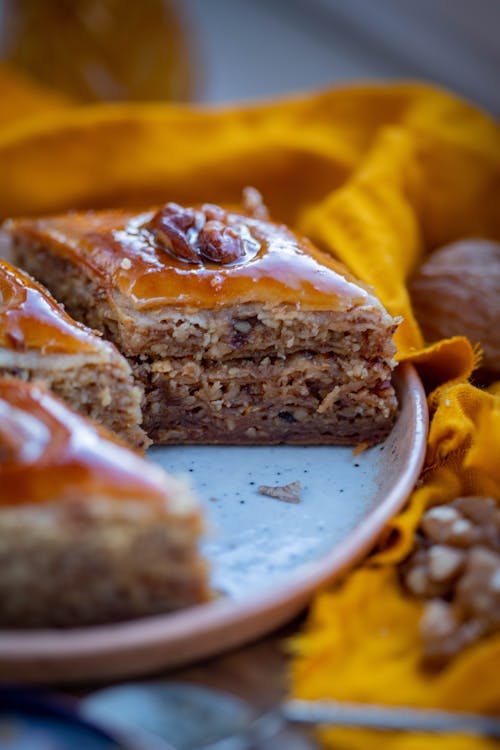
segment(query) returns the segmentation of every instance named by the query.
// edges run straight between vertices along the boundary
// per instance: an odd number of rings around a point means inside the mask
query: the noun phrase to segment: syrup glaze
[[[96,212],[74,213],[35,220],[15,220],[10,223],[10,232],[45,246],[87,268],[90,275],[111,292],[117,288],[136,309],[156,308],[165,305],[208,309],[246,302],[279,302],[295,304],[300,308],[319,310],[344,309],[367,303],[378,305],[372,294],[350,275],[345,267],[317,249],[307,240],[299,237],[285,227],[253,217],[206,204],[187,210],[204,213],[216,209],[224,226],[246,236],[244,254],[230,263],[213,262],[199,253],[195,263],[168,250],[155,233],[155,217],[166,208],[137,214],[115,210]]]
[[[43,354],[90,352],[98,350],[102,343],[95,333],[72,320],[41,286],[6,262],[0,260],[0,346],[16,351],[25,351],[31,349],[37,349]]]
[[[101,428],[73,412],[41,386],[16,379],[0,379],[0,506],[37,503],[60,498],[78,499],[97,494],[119,499],[135,498],[165,503],[168,478],[160,469],[151,465],[107,435]]]

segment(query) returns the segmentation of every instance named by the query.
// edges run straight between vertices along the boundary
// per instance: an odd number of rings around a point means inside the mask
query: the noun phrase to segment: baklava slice
[[[238,211],[209,204],[187,207],[172,203],[140,213],[117,210],[68,214],[35,220],[14,220],[7,224],[16,261],[40,279],[76,318],[102,331],[128,359],[138,379],[145,387],[144,426],[151,439],[160,443],[352,444],[378,442],[390,431],[398,406],[391,380],[395,349],[392,339],[397,324],[369,289],[353,278],[343,266],[282,225],[268,221],[254,191],[246,191],[246,204]]]
[[[75,413],[42,386],[17,379],[0,379],[0,626],[6,628],[70,627],[114,622],[174,610],[204,601],[209,597],[206,567],[198,553],[198,542],[202,526],[201,514],[189,488],[125,447],[99,426]]]
[[[15,376],[29,381],[38,379],[79,412],[96,419],[136,448],[144,448],[149,442],[140,425],[142,418],[141,409],[142,387],[135,382],[128,363],[112,344],[103,340],[99,334],[72,320],[41,285],[6,262],[0,260],[0,376]]]

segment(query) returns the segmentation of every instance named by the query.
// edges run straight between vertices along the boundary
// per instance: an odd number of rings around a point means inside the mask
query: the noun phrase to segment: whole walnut
[[[500,243],[479,239],[466,239],[448,245],[434,252],[422,266],[410,284],[410,293],[415,314],[427,342],[457,335],[466,335],[473,344],[480,343],[483,350],[482,369],[492,374],[500,374]]]

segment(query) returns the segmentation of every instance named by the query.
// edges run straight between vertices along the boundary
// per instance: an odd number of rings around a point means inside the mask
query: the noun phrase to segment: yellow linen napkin
[[[0,64],[0,91],[1,95],[0,110],[0,129],[13,121],[19,122],[24,119],[46,112],[56,112],[71,106],[71,102],[66,96],[49,90],[38,84],[21,72]]]
[[[206,109],[164,104],[116,104],[76,107],[50,94],[45,97],[6,69],[0,71],[0,218],[78,208],[157,203],[166,200],[236,202],[244,185],[254,185],[262,192],[273,216],[292,225],[345,262],[356,275],[372,285],[391,313],[405,317],[396,337],[399,359],[414,361],[429,389],[436,389],[424,484],[415,491],[407,510],[390,523],[383,548],[340,587],[317,597],[305,634],[296,640],[292,690],[298,696],[437,705],[485,711],[500,710],[497,674],[500,654],[499,638],[491,638],[467,651],[437,676],[421,672],[417,623],[421,605],[401,592],[395,567],[411,547],[413,531],[426,504],[433,499],[448,500],[463,492],[484,492],[500,499],[499,456],[500,387],[488,394],[465,383],[476,362],[474,343],[460,337],[425,346],[409,302],[406,281],[426,256],[443,243],[472,235],[499,240],[500,132],[498,126],[478,110],[446,92],[421,84],[357,86],[269,103],[226,109]],[[338,731],[321,735],[330,747],[433,747],[436,740]],[[442,747],[491,747],[491,743],[453,737]]]
[[[304,632],[293,640],[292,692],[295,696],[306,699],[332,698],[352,701],[437,707],[457,710],[500,713],[500,634],[469,648],[440,672],[434,673],[422,669],[418,626],[422,605],[416,600],[404,594],[400,584],[396,565],[411,549],[414,531],[423,510],[429,504],[451,500],[460,495],[476,494],[493,496],[500,501],[500,386],[500,382],[488,393],[467,384],[447,386],[438,394],[438,405],[432,420],[423,483],[412,495],[408,508],[390,523],[387,545],[337,587],[316,597]],[[373,749],[404,750],[439,747],[454,750],[498,748],[496,741],[454,736],[438,739],[430,736],[381,733],[331,729],[322,731],[320,735],[326,747],[338,750]]]
[[[498,127],[476,109],[445,92],[418,83],[387,86],[363,86],[333,90],[311,96],[232,109],[206,109],[164,104],[104,104],[78,107],[40,106],[40,114],[18,117],[8,98],[0,98],[0,176],[0,217],[44,213],[74,208],[141,204],[166,200],[236,202],[244,185],[255,185],[263,194],[274,218],[290,223],[344,261],[357,276],[371,284],[391,313],[405,316],[396,338],[399,359],[415,358],[416,352],[425,363],[425,372],[433,384],[469,376],[475,360],[469,343],[461,338],[437,344],[424,354],[422,338],[410,307],[405,281],[427,253],[444,242],[474,234],[500,240],[500,216],[497,191],[500,172],[500,137]],[[6,88],[9,74],[5,69],[0,82]]]

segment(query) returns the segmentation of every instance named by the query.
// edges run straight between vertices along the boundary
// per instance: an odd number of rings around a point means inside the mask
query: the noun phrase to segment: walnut
[[[210,204],[202,204],[201,209],[185,208],[175,203],[166,203],[143,227],[152,233],[156,244],[161,248],[184,262],[200,265],[206,260],[221,265],[231,264],[249,254],[254,255],[260,249],[260,245],[252,236],[248,228],[244,224],[233,221],[222,207]]]
[[[468,645],[472,644],[480,638],[500,631],[500,555],[484,547],[473,547],[467,557],[463,575],[459,578],[452,596],[448,602],[441,599],[433,600],[426,604],[420,625],[424,646],[424,657],[427,664],[439,665],[444,663]]]
[[[421,631],[428,638],[450,638],[457,629],[458,624],[453,612],[449,604],[440,599],[434,599],[429,602],[424,611],[420,625]]]
[[[422,266],[410,285],[410,293],[415,314],[426,340],[430,342],[456,335],[466,335],[473,344],[480,343],[483,350],[482,368],[492,374],[500,372],[500,244],[482,239],[468,239],[445,246],[434,252]]]
[[[436,667],[445,665],[452,657],[477,640],[485,634],[484,625],[476,620],[470,620],[466,622],[460,622],[457,617],[452,604],[439,599],[429,601],[426,605],[420,623],[420,630],[424,645],[424,655],[426,664]]]
[[[296,504],[301,502],[301,498],[300,494],[301,490],[301,482],[297,480],[286,485],[276,486],[268,486],[262,485],[258,487],[259,493],[280,500],[284,502]]]
[[[252,217],[264,221],[269,219],[269,213],[267,208],[263,201],[262,195],[255,187],[248,186],[243,189],[242,202],[243,207],[247,214]]]
[[[492,498],[486,498],[471,496],[458,498],[453,501],[453,506],[465,516],[485,530],[488,531],[500,530],[500,508],[497,502]]]
[[[420,624],[426,663],[440,666],[468,645],[487,635],[500,630],[500,509],[494,498],[474,497],[461,497],[446,505],[432,507],[423,514],[417,534],[415,549],[401,568],[403,582],[410,593],[426,601],[423,616]]]
[[[457,584],[455,601],[456,607],[462,616],[474,619],[483,619],[490,630],[491,625],[500,628],[500,588],[497,584],[500,572],[500,554],[485,547],[475,547],[469,552],[464,572]]]
[[[215,220],[210,220],[205,224],[198,237],[198,245],[201,255],[213,262],[225,264],[230,263],[244,256],[245,254],[245,248],[243,239],[236,228],[224,225],[221,221]]]
[[[190,243],[187,232],[196,225],[196,216],[194,209],[184,208],[174,203],[168,203],[155,214],[147,226],[153,233],[156,241],[160,246],[169,251],[178,258],[192,263],[201,264],[201,260],[195,247]]]
[[[436,506],[427,511],[423,516],[421,520],[421,525],[422,529],[429,539],[437,543],[445,543],[460,547],[467,546],[480,539],[480,529],[475,527],[471,522],[466,519],[452,506]]]
[[[214,204],[209,203],[205,203],[201,206],[201,210],[205,216],[208,221],[213,220],[224,221],[225,216],[225,212],[223,208]]]
[[[452,547],[443,545],[436,545],[430,548],[428,555],[428,569],[430,580],[437,582],[448,582],[455,578],[463,569],[465,562],[465,552],[457,550]]]

